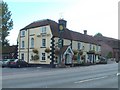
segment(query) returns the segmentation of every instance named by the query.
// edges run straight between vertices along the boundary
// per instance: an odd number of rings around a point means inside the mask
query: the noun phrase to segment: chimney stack
[[[87,35],[87,30],[84,30],[84,34]]]

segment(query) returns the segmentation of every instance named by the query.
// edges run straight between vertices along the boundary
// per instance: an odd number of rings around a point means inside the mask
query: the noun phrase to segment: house
[[[18,52],[17,47],[19,46],[15,45],[12,45],[14,46],[6,46],[2,47],[2,59],[17,59],[18,56],[16,55],[18,54],[17,50]]]
[[[87,30],[84,30],[84,34],[70,30],[66,27],[67,25],[67,21],[60,19],[58,23],[52,20],[48,19],[46,19],[42,20],[36,21],[28,25],[20,30],[18,37],[18,58],[22,59],[26,61],[31,64],[41,64],[41,65],[45,64],[54,66],[60,64],[69,65],[77,63],[77,64],[84,63],[89,63],[87,62],[95,63],[99,56],[101,51],[101,47],[99,43],[94,39],[94,37],[87,35]],[[61,32],[59,31],[63,29],[63,31]],[[63,25],[63,27],[61,26],[60,25]],[[60,26],[60,28],[58,27]]]
[[[119,57],[120,53],[120,40],[108,37],[103,36],[99,35],[101,36],[97,35],[96,34],[95,38],[101,45],[101,55],[108,58],[113,58],[117,59],[120,58],[120,55]],[[110,54],[111,52],[111,56]]]

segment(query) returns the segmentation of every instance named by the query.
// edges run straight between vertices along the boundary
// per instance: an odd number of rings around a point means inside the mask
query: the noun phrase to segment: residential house
[[[95,38],[101,45],[101,55],[105,57],[112,58],[116,58],[116,59],[120,58],[119,54],[120,56],[120,40],[108,37],[96,35]],[[111,53],[111,56],[108,55]]]
[[[18,58],[23,59],[29,63],[32,64],[45,64],[55,66],[53,65],[62,64],[69,65],[75,63],[79,64],[82,63],[89,63],[87,62],[95,63],[99,56],[101,51],[101,47],[99,43],[91,36],[87,35],[87,30],[84,30],[84,34],[70,30],[66,27],[67,25],[67,21],[60,19],[58,23],[54,21],[49,19],[44,19],[46,20],[42,20],[36,21],[28,25],[20,30],[18,37]],[[63,26],[64,27],[58,27],[61,23]],[[62,33],[61,31],[60,33],[60,29],[63,29]],[[62,39],[62,40],[60,39],[61,37]],[[62,45],[61,47],[59,46]]]

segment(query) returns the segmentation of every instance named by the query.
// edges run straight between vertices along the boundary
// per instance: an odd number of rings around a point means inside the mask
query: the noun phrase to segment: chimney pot
[[[84,34],[87,35],[87,30],[84,30]]]

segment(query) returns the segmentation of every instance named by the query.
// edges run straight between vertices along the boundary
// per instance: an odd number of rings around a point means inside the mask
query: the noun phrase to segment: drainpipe
[[[28,31],[28,54],[27,63],[29,63],[29,28]]]
[[[21,42],[21,32],[20,30],[19,39],[19,60],[20,58],[20,54]]]

